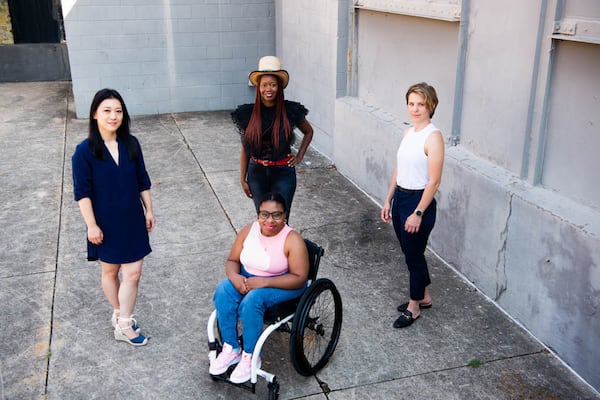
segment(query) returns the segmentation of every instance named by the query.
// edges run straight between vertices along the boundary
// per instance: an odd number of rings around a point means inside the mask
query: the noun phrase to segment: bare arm
[[[145,209],[145,217],[146,227],[148,232],[152,232],[156,224],[156,219],[153,212],[153,208],[150,189],[140,192],[140,196]]]
[[[397,186],[397,167],[395,167],[392,175],[388,189],[381,212],[381,218],[384,222],[389,223],[393,222],[390,214],[392,201],[396,186]],[[409,130],[410,129],[406,129],[402,135],[402,140]]]
[[[397,185],[397,168],[394,169],[390,182],[389,186],[388,191],[384,200],[384,203],[381,212],[381,218],[384,222],[389,223],[391,222],[391,216],[390,212],[391,208],[391,204],[393,197],[396,185]]]
[[[89,197],[84,197],[78,201],[79,208],[83,217],[87,227],[87,231],[88,239],[91,243],[98,245],[102,244],[103,238],[103,232],[97,224],[95,217],[91,200]]]
[[[292,157],[288,163],[289,166],[295,166],[300,164],[312,140],[313,136],[313,129],[310,123],[305,119],[297,126],[303,134],[303,137],[300,146],[296,155]]]

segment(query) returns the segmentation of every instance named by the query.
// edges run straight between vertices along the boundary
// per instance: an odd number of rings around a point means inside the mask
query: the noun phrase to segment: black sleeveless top
[[[282,127],[279,133],[279,147],[275,148],[272,138],[272,132],[275,114],[275,107],[265,107],[261,101],[262,144],[259,148],[255,148],[247,142],[244,132],[249,123],[251,117],[254,104],[244,104],[239,106],[236,110],[231,113],[232,120],[240,132],[242,144],[248,154],[252,157],[259,159],[275,161],[284,158],[291,153],[291,147],[294,142],[295,136],[292,132],[289,139],[286,138]],[[284,103],[287,116],[291,126],[292,130],[300,124],[305,118],[309,111],[300,103],[286,100]]]

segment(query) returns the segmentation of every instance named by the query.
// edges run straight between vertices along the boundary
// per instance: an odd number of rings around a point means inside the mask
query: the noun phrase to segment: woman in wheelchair
[[[233,364],[238,364],[231,374],[229,380],[234,383],[244,383],[250,379],[252,354],[262,331],[264,311],[278,303],[300,297],[306,288],[309,265],[307,250],[304,240],[300,234],[287,225],[285,200],[280,194],[271,192],[265,194],[260,201],[257,221],[246,226],[239,232],[231,249],[225,267],[227,278],[217,285],[213,299],[217,313],[217,319],[223,343],[223,351],[210,363],[209,374],[214,375],[224,374]],[[240,348],[237,329],[238,319],[242,325],[242,338],[243,348]]]

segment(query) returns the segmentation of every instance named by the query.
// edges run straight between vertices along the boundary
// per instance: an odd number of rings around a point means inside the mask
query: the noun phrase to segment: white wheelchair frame
[[[265,342],[270,335],[277,330],[290,333],[290,353],[293,365],[299,374],[306,376],[313,375],[325,365],[333,353],[337,344],[341,330],[342,318],[342,306],[341,297],[333,282],[328,279],[316,279],[321,258],[324,254],[324,249],[309,240],[305,239],[309,257],[309,265],[310,269],[308,278],[309,284],[307,288],[299,298],[279,304],[268,309],[265,315],[265,322],[267,326],[258,339],[252,357],[250,385],[244,384],[234,384],[227,378],[233,366],[225,374],[217,376],[211,375],[212,380],[224,381],[255,393],[256,385],[259,376],[267,380],[269,391],[269,400],[277,400],[279,392],[279,383],[276,376],[258,367],[258,360]],[[329,340],[324,352],[317,361],[313,362],[306,357],[304,345],[304,336],[305,330],[309,330],[324,340]],[[221,339],[217,337],[218,331],[217,313],[215,309],[210,315],[207,325],[207,331],[209,351],[208,357],[211,363],[222,349]],[[318,313],[333,313],[333,323],[327,327],[319,321],[322,315],[312,316],[310,311]],[[333,301],[333,309],[328,305],[318,309],[321,303],[319,297],[326,292],[331,294],[327,296]],[[288,326],[291,321],[293,326]]]

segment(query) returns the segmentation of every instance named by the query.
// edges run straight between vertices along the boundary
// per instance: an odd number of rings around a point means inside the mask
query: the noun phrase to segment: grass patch
[[[468,364],[469,366],[473,368],[477,368],[485,364],[485,362],[481,360],[477,359],[471,359]]]

